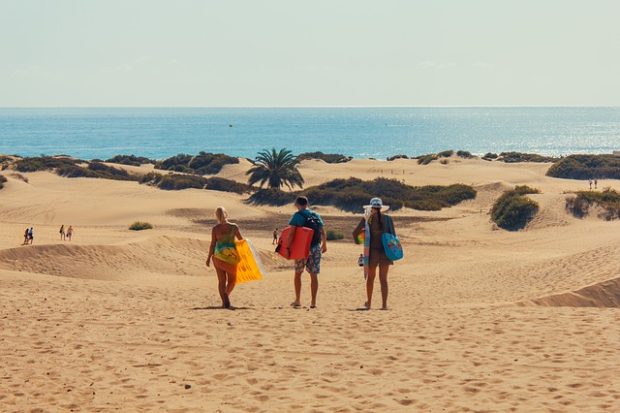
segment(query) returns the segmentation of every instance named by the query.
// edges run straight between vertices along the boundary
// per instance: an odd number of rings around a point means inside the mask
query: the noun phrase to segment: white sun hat
[[[369,205],[364,205],[364,209],[376,208],[380,208],[382,212],[388,211],[390,207],[386,205],[383,205],[381,198],[376,197],[371,199]]]

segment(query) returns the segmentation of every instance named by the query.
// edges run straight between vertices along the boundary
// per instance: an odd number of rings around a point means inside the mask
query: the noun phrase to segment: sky
[[[432,0],[174,0],[0,0],[0,107],[135,106],[262,107],[375,106],[620,106],[620,1],[616,0]]]

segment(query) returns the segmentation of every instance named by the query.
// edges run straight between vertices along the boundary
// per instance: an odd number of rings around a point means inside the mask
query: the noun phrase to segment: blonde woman
[[[235,246],[235,238],[241,240],[243,239],[237,225],[228,221],[228,214],[224,207],[218,207],[215,212],[217,222],[212,231],[212,238],[208,257],[206,263],[209,268],[212,260],[213,262],[218,278],[218,288],[222,303],[223,308],[232,308],[230,301],[230,295],[235,287],[236,281],[237,264],[239,263],[240,259]]]

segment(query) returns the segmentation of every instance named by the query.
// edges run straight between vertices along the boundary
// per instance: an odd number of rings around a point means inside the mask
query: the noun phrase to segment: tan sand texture
[[[253,207],[243,202],[244,196],[203,190],[163,191],[132,182],[62,178],[43,172],[27,174],[28,184],[3,171],[8,180],[0,199],[0,412],[422,412],[619,412],[620,404],[620,222],[573,218],[563,209],[567,191],[586,189],[587,182],[548,178],[544,175],[548,164],[511,164],[452,158],[449,164],[420,166],[413,160],[384,161],[356,160],[339,166],[304,160],[301,170],[309,185],[351,176],[367,179],[382,176],[403,180],[411,185],[466,183],[476,186],[478,198],[439,212],[404,210],[393,214],[407,257],[390,272],[390,311],[356,311],[366,300],[362,272],[356,264],[361,248],[348,241],[331,242],[323,261],[317,310],[309,310],[309,278],[304,276],[301,310],[288,307],[293,298],[292,267],[272,253],[271,229],[284,226],[292,208]],[[259,250],[267,271],[264,281],[240,285],[231,296],[237,311],[221,310],[214,271],[205,267],[213,210],[223,204]],[[493,227],[487,211],[504,189],[523,183],[542,190],[534,196],[542,208],[528,229],[513,234]],[[321,207],[327,225],[350,230],[361,217]],[[244,181],[248,163],[225,167],[220,176]],[[58,230],[62,223],[76,227],[73,242],[60,242]],[[152,222],[156,229],[134,233],[126,228],[136,220]],[[35,245],[20,246],[25,226],[35,226]],[[618,181],[600,181],[598,186],[620,188]],[[380,300],[378,281],[374,299],[376,308]]]

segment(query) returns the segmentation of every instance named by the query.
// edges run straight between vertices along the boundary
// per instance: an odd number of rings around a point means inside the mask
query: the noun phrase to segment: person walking
[[[318,280],[322,255],[327,252],[327,239],[323,221],[319,214],[309,209],[309,202],[306,197],[301,196],[296,199],[295,204],[297,211],[293,215],[289,223],[293,228],[287,240],[284,240],[283,245],[286,250],[289,250],[293,242],[297,228],[306,227],[313,230],[313,235],[308,258],[295,260],[295,273],[294,278],[295,300],[290,306],[297,308],[301,307],[301,303],[300,298],[301,294],[302,280],[301,278],[305,268],[310,275],[311,281],[311,303],[310,308],[316,308],[318,289],[319,285]]]
[[[70,241],[72,240],[72,236],[74,232],[74,228],[70,225],[67,230],[66,234],[66,238],[69,242]]]
[[[369,244],[367,257],[363,257],[367,260],[368,269],[366,279],[366,284],[367,300],[363,307],[368,310],[371,310],[373,292],[377,269],[379,269],[379,275],[382,298],[382,310],[387,310],[388,290],[388,277],[389,269],[393,262],[387,256],[383,244],[382,238],[384,233],[389,233],[396,236],[392,218],[384,213],[390,206],[384,206],[381,198],[372,198],[369,205],[364,207],[368,214],[368,218],[363,218],[353,232],[353,238],[356,243],[361,234],[365,232],[365,239],[369,240]]]
[[[243,239],[238,226],[228,220],[228,214],[223,207],[218,207],[215,212],[217,223],[212,230],[212,238],[208,257],[206,263],[209,268],[212,261],[218,277],[218,289],[222,303],[222,308],[234,309],[230,301],[230,296],[236,284],[237,266],[240,260],[235,244],[235,238],[241,240]]]
[[[28,237],[27,235],[28,242],[31,246],[33,244],[34,240],[34,232],[33,227],[30,227],[29,231],[28,229]]]
[[[60,237],[61,241],[62,241],[66,240],[66,236],[64,224],[62,225],[61,226],[59,232],[60,233]]]
[[[278,242],[278,237],[279,233],[278,228],[275,228],[273,232],[273,236],[272,245],[276,245]]]
[[[29,242],[29,230],[28,226],[25,230],[24,235],[24,240],[22,245],[27,245]]]

